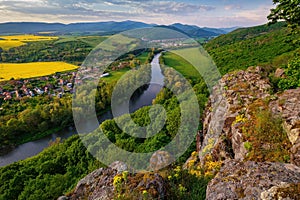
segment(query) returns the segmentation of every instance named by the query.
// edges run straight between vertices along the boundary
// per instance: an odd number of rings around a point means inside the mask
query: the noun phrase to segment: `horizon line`
[[[214,28],[218,29],[231,28],[243,28],[259,26],[265,24],[261,24],[252,26],[241,26],[235,25],[237,26],[221,27],[217,27],[201,26],[194,24],[182,23],[178,22],[167,24],[150,23],[142,22],[144,21],[128,20],[110,20],[106,21],[81,21],[69,23],[60,22],[56,22],[38,21],[8,21],[0,22],[0,24],[19,23],[35,23],[54,24],[60,24],[64,25],[79,24],[83,24],[102,23],[106,23],[113,22],[117,23],[128,22],[132,22],[143,23],[149,25],[163,26],[164,25],[170,26],[176,24],[178,24],[190,26],[196,26],[200,28]]]

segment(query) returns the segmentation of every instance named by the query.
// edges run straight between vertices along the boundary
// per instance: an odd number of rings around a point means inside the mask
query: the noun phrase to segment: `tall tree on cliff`
[[[271,12],[268,18],[271,22],[271,23],[275,23],[282,20],[286,21],[291,29],[295,32],[299,31],[300,21],[300,0],[273,0],[273,3],[277,6],[273,9],[271,9]]]

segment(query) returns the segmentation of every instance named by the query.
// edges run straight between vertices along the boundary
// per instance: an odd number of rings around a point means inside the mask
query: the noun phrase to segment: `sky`
[[[113,21],[117,21],[134,20],[149,23],[164,24],[166,25],[175,23],[179,23],[197,25],[201,27],[218,27],[253,26],[263,24],[267,22],[267,15],[274,6],[271,0],[179,0],[170,1],[168,0],[0,0],[0,22],[58,22],[63,23],[86,22]]]

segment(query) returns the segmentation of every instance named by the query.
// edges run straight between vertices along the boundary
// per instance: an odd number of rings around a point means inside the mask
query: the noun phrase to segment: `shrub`
[[[286,78],[282,78],[278,83],[278,87],[283,90],[289,89],[293,89],[299,87],[300,87],[300,58],[298,57],[289,62],[286,68],[285,72]]]
[[[252,143],[247,141],[247,142],[244,143],[244,146],[247,151],[251,151],[252,149]]]
[[[291,144],[284,129],[282,125],[283,122],[281,116],[276,116],[266,109],[267,110],[257,110],[252,113],[252,117],[246,123],[242,125],[243,134],[245,143],[244,142],[244,146],[249,152],[245,160],[249,160],[261,162],[267,161],[272,162],[289,162],[289,151]]]

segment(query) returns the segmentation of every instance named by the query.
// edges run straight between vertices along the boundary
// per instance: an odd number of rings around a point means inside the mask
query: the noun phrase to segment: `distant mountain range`
[[[155,24],[149,24],[141,22],[131,21],[123,21],[121,22],[109,21],[107,22],[79,23],[64,24],[60,23],[52,23],[30,22],[18,22],[0,23],[0,34],[32,34],[44,32],[50,32],[57,35],[62,34],[72,34],[76,33],[81,34],[90,34],[97,33],[105,35],[113,34],[132,29],[140,28],[144,28],[162,26]],[[206,28],[208,27],[201,28],[197,26],[193,25],[185,25],[178,23],[162,27],[171,28],[185,33],[191,37],[197,38],[202,37],[212,37],[227,33],[233,31],[239,27],[227,28]]]

